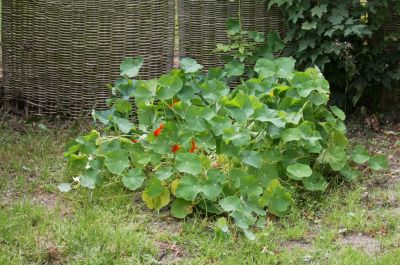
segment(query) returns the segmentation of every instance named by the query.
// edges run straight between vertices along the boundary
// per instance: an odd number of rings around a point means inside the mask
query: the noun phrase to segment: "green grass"
[[[127,192],[119,182],[113,182],[92,192],[82,189],[66,194],[59,193],[55,185],[68,180],[64,172],[65,164],[61,153],[66,142],[85,129],[76,124],[63,125],[59,122],[46,123],[47,129],[33,121],[27,122],[4,116],[0,118],[0,264],[287,264],[400,264],[400,209],[400,181],[387,183],[389,172],[382,175],[368,176],[354,184],[340,184],[325,194],[298,201],[291,214],[282,219],[270,219],[265,227],[257,232],[257,240],[250,242],[240,236],[231,241],[221,242],[217,240],[212,229],[214,221],[198,216],[183,221],[178,221],[170,217],[167,211],[155,212],[147,210],[137,194]],[[381,249],[375,252],[344,244],[342,238],[359,233],[381,245]],[[386,141],[387,152],[392,152],[395,148],[385,136],[368,133],[363,140],[384,150]]]

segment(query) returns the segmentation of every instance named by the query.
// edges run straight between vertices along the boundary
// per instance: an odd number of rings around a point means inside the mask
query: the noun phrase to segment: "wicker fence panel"
[[[109,94],[106,84],[114,81],[119,76],[119,65],[124,57],[141,55],[146,59],[142,72],[142,78],[153,78],[168,70],[172,65],[174,42],[174,0],[140,0],[133,1],[121,0],[8,0],[3,2],[3,30],[4,100],[8,107],[19,100],[28,103],[25,107],[28,114],[43,114],[47,115],[62,114],[77,117],[89,111],[94,107],[99,108],[105,107],[104,100]]]
[[[218,43],[227,43],[226,22],[228,17],[237,18],[240,10],[241,18],[245,29],[258,31],[267,33],[272,30],[280,32],[283,38],[285,30],[285,24],[279,9],[273,7],[269,12],[263,1],[257,0],[242,0],[238,1],[218,0],[179,0],[179,20],[180,48],[181,56],[186,56],[194,58],[200,63],[207,67],[221,65],[220,61],[213,51]]]

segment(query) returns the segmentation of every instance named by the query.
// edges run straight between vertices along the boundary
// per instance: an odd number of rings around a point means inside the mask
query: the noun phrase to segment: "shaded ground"
[[[165,212],[156,213],[146,210],[136,194],[128,193],[117,182],[91,192],[83,189],[67,194],[60,194],[56,188],[56,184],[68,180],[64,173],[63,147],[68,140],[87,128],[78,123],[44,122],[20,120],[0,114],[0,264],[400,264],[400,131],[400,125],[382,124],[377,132],[364,123],[363,119],[353,119],[349,122],[349,133],[352,143],[363,142],[371,150],[389,155],[391,170],[383,173],[373,174],[366,169],[364,178],[355,183],[340,183],[321,196],[317,196],[299,201],[291,214],[283,219],[268,220],[266,226],[257,233],[257,241],[250,242],[240,237],[228,242],[218,242],[212,230],[213,222],[207,219],[191,218],[179,223]]]

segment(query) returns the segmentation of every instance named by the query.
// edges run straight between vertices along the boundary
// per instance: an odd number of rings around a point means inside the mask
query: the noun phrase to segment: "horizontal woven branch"
[[[142,55],[146,60],[142,72],[142,78],[153,78],[168,70],[172,65],[174,42],[174,0],[145,0],[135,1],[121,0],[117,1],[101,0],[3,0],[3,31],[4,97],[5,101],[23,100],[29,103],[29,112],[37,114],[79,116],[89,111],[94,107],[99,108],[105,107],[105,99],[110,96],[106,84],[114,81],[119,76],[119,64],[125,57]]]

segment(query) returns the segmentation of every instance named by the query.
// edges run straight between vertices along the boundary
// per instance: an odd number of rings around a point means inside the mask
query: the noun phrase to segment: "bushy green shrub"
[[[181,67],[154,80],[131,80],[138,74],[143,62],[142,58],[128,58],[121,65],[121,77],[112,88],[112,98],[108,100],[109,110],[92,112],[94,119],[103,125],[102,132],[94,131],[79,137],[69,145],[65,153],[71,173],[76,177],[73,187],[83,186],[92,189],[102,184],[110,176],[117,177],[128,190],[141,192],[143,200],[148,208],[157,210],[169,206],[174,217],[185,218],[195,210],[210,214],[226,216],[251,239],[255,238],[250,229],[253,225],[262,224],[267,213],[282,217],[289,211],[293,202],[292,193],[304,190],[321,192],[326,189],[332,176],[339,174],[347,181],[355,180],[360,174],[352,165],[369,162],[372,169],[378,170],[386,167],[386,158],[379,155],[371,157],[363,146],[357,146],[352,153],[347,150],[348,142],[344,120],[346,115],[335,105],[328,109],[329,85],[317,68],[310,68],[303,72],[294,70],[295,59],[282,57],[277,59],[258,58],[254,67],[254,77],[231,89],[226,80],[228,76],[242,76],[244,72],[240,62],[225,68],[211,68],[203,75],[201,65],[191,58],[182,58]],[[229,235],[226,219],[219,219],[217,223],[218,233],[223,236]],[[60,188],[67,191],[71,186],[63,183]],[[137,106],[137,114],[131,101]],[[132,121],[137,115],[138,123]]]

